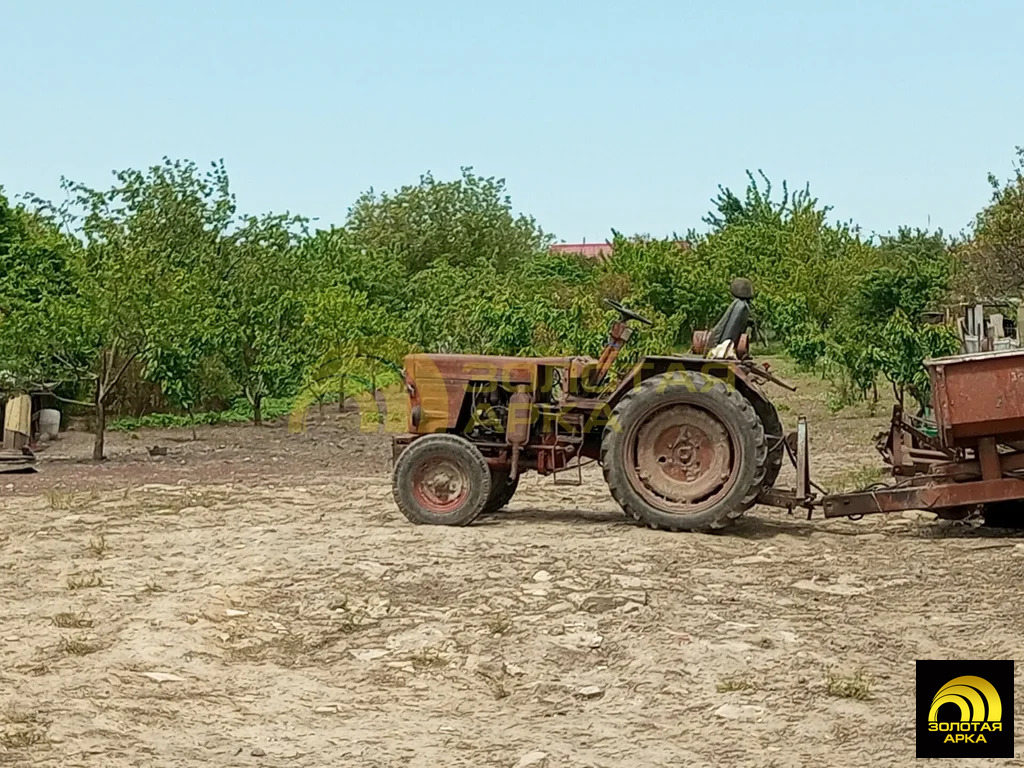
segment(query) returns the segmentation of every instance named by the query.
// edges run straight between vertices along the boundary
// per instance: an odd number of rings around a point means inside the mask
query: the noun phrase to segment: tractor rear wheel
[[[771,489],[774,485],[781,470],[785,454],[783,427],[777,411],[773,404],[766,400],[754,400],[753,406],[761,423],[767,444],[768,455],[761,471],[761,478],[755,484],[744,500],[744,509],[748,509],[755,504],[758,496],[762,491]]]
[[[393,475],[393,495],[400,510],[412,523],[442,525],[468,525],[483,511],[491,493],[490,469],[478,448],[466,439],[451,434],[432,434],[414,440],[399,456]]]
[[[689,370],[658,375],[647,380],[619,401],[603,434],[601,454],[604,475],[613,496],[628,514],[650,527],[672,530],[705,531],[722,528],[741,515],[766,478],[767,447],[763,425],[749,400],[723,381]]]
[[[499,511],[507,505],[517,490],[519,475],[514,479],[510,479],[510,470],[502,470],[490,469],[491,489],[488,500],[483,509],[483,513],[487,514]]]

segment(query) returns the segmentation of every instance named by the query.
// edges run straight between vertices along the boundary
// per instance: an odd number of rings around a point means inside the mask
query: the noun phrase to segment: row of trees
[[[599,300],[610,296],[634,306],[655,320],[626,357],[685,348],[694,328],[707,327],[727,303],[727,282],[739,274],[754,279],[759,328],[805,366],[817,366],[832,376],[845,401],[873,393],[881,377],[891,382],[897,397],[927,398],[921,357],[950,351],[955,343],[947,329],[921,322],[922,311],[947,299],[959,279],[1005,286],[1007,269],[1024,288],[1024,187],[1019,168],[1014,179],[999,185],[970,238],[948,239],[940,233],[904,230],[888,237],[867,237],[851,224],[831,222],[829,209],[804,190],[775,194],[767,178],[752,176],[742,196],[722,188],[701,232],[688,232],[689,249],[674,241],[614,235],[614,254],[603,262],[548,250],[553,239],[530,217],[515,213],[502,181],[464,170],[460,178],[444,182],[426,174],[417,183],[384,195],[369,191],[354,202],[343,225],[324,229],[295,214],[240,214],[223,163],[202,168],[191,162],[166,160],[150,169],[117,173],[110,188],[100,189],[65,180],[62,204],[30,199],[13,204],[0,194],[0,371],[8,387],[47,386],[64,399],[95,410],[94,458],[102,458],[107,412],[125,386],[141,380],[158,387],[168,407],[190,415],[219,401],[245,398],[258,424],[267,398],[334,394],[369,385],[408,349],[514,354],[598,353],[610,316]]]

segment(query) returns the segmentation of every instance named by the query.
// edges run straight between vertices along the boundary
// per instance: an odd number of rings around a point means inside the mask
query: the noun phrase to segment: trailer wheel
[[[956,522],[967,520],[971,515],[976,513],[979,509],[979,505],[960,505],[962,506],[939,508],[932,510],[938,519],[947,521]]]
[[[1024,529],[1024,504],[1019,500],[1008,501],[985,504],[981,507],[985,526],[1008,529]]]
[[[489,499],[491,488],[490,472],[486,461],[478,448],[466,439],[451,434],[434,434],[415,439],[400,455],[393,472],[393,495],[400,510],[412,523],[442,525],[468,525],[480,514]]]
[[[508,470],[500,470],[490,469],[491,490],[487,501],[482,512],[487,514],[499,511],[507,505],[514,495],[518,487],[519,475],[514,479],[510,479]]]
[[[705,531],[722,528],[744,512],[747,497],[757,494],[766,476],[767,449],[763,425],[750,402],[723,381],[689,370],[654,376],[629,393],[617,405],[602,437],[601,458],[605,477],[613,496],[628,514],[650,527],[671,530]]]

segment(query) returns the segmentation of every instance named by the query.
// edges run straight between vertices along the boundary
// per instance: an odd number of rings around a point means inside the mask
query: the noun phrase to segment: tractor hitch
[[[818,492],[825,493],[810,478],[809,447],[809,432],[806,418],[801,416],[798,420],[798,429],[780,438],[796,471],[796,480],[795,487],[791,489],[774,487],[763,490],[758,496],[757,501],[763,505],[786,509],[791,513],[797,508],[806,509],[808,520],[819,503]]]

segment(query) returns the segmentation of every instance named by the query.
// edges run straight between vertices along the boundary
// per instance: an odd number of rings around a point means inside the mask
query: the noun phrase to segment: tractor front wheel
[[[603,434],[601,456],[604,474],[612,495],[628,514],[650,527],[672,530],[705,531],[722,528],[741,515],[765,479],[768,454],[763,424],[748,399],[725,382],[689,370],[658,375],[647,380],[619,401]]]
[[[466,439],[451,434],[432,434],[414,440],[399,456],[393,474],[393,495],[400,510],[412,523],[442,525],[468,525],[483,511],[491,493],[491,480],[489,466],[478,448]]]

